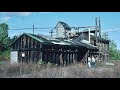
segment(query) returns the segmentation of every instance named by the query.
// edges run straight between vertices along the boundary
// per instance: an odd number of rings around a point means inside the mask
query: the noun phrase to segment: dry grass
[[[120,78],[120,61],[114,61],[115,66],[99,66],[96,68],[88,68],[87,66],[80,64],[80,63],[64,67],[51,66],[45,65],[28,64],[16,64],[12,65],[8,63],[2,64],[0,66],[0,78]]]

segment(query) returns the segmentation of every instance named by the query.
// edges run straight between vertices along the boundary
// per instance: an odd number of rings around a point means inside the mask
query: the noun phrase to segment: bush
[[[3,61],[10,60],[10,51],[8,49],[7,51],[1,52],[0,53],[0,61]]]
[[[45,63],[44,62],[42,59],[41,59],[36,63],[40,65]]]

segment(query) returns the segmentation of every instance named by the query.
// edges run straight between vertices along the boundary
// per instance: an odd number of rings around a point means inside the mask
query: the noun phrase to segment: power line
[[[34,29],[53,29],[56,27],[44,27],[38,28],[40,27],[34,27]],[[29,29],[33,29],[32,27],[30,28],[11,28],[8,30],[18,30]],[[77,28],[94,28],[96,26],[88,26],[86,27],[70,27],[74,29]],[[63,28],[62,26],[61,28]],[[59,28],[60,28],[60,27],[59,26]]]

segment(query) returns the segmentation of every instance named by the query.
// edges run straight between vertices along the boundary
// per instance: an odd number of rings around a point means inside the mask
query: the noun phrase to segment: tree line
[[[10,42],[11,44],[13,40],[14,42],[15,38],[16,40],[18,36],[13,36],[15,37],[11,38],[8,36],[8,32],[9,28],[8,24],[4,23],[1,23],[0,26],[0,60],[10,60]],[[111,60],[120,60],[120,50],[117,49],[117,46],[115,42],[113,41],[115,40],[110,40],[109,51],[110,56]],[[103,37],[104,39],[104,35],[103,33]]]

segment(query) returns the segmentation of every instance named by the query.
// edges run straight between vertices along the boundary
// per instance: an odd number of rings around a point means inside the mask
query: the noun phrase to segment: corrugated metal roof
[[[25,34],[33,38],[42,43],[55,44],[61,45],[74,46],[78,46],[79,48],[79,46],[88,48],[89,49],[96,49],[96,47],[82,42],[77,42],[70,40],[62,40],[62,41],[49,36],[44,35],[40,34],[41,35],[28,34],[29,33]]]
[[[57,39],[56,38],[45,35],[39,34],[37,35],[51,41],[61,41]]]
[[[50,36],[40,35],[36,35],[27,33],[23,33],[26,35],[34,39],[43,44],[50,44],[48,45],[54,44],[61,45],[65,45],[73,47],[77,47],[75,46],[80,47],[84,47],[90,49],[97,49],[97,48],[93,46],[82,42],[78,42],[74,40],[59,40],[54,38],[48,37]],[[21,36],[22,36],[22,35],[21,34]]]

